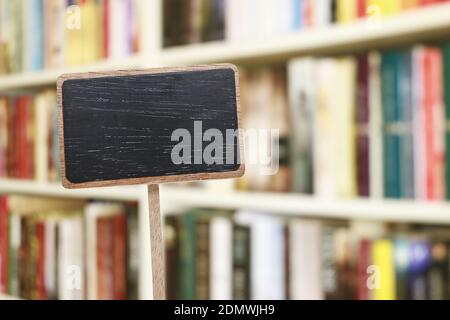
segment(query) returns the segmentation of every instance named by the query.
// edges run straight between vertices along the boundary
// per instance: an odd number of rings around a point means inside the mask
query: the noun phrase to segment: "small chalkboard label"
[[[185,68],[173,68],[64,75],[59,78],[57,86],[58,94],[61,155],[61,170],[64,187],[79,188],[137,184],[155,184],[169,182],[240,177],[244,173],[242,137],[239,131],[239,89],[237,68],[233,65],[223,64]]]

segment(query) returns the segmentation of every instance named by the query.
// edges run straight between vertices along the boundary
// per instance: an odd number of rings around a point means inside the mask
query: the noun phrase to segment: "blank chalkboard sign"
[[[154,184],[168,182],[239,177],[244,173],[242,141],[239,131],[239,97],[237,68],[232,65],[223,64],[185,68],[157,69],[103,73],[92,73],[64,75],[59,78],[57,86],[58,92],[62,177],[64,187],[77,188],[137,184]]]

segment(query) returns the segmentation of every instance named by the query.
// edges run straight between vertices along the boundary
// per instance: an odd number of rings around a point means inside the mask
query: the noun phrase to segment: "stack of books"
[[[75,200],[30,197],[11,195],[0,195],[0,292],[16,297],[35,300],[58,299],[62,300],[97,299],[104,300],[137,299],[138,282],[137,278],[139,255],[137,212],[136,204],[128,204],[74,201]]]
[[[53,90],[46,90],[33,95],[0,97],[0,178],[33,179],[41,182],[50,181],[54,181],[59,179],[59,148],[56,103],[56,92]]]
[[[362,18],[370,17],[370,22],[378,23],[385,17],[390,17],[407,10],[439,3],[447,2],[449,0],[282,0],[278,1],[270,0],[249,0],[245,1],[235,0],[164,0],[164,46],[170,46],[218,40],[237,41],[260,40],[285,34],[308,28],[320,28],[332,24],[346,24]]]
[[[169,215],[166,219],[166,258],[168,295],[170,299],[357,299],[365,300],[408,299],[450,299],[448,283],[450,274],[449,267],[449,229],[445,228],[398,225],[387,226],[378,223],[349,222],[321,220],[287,219],[265,213],[248,211],[228,212],[199,209],[186,212],[182,215]]]
[[[0,0],[0,74],[38,71],[38,70],[91,63],[103,59],[120,59],[139,51],[139,10],[141,0]]]

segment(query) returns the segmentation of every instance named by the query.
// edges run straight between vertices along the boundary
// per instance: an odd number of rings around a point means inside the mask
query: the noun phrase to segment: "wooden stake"
[[[160,210],[160,204],[159,187],[158,183],[153,185],[148,185],[148,192],[150,227],[151,249],[152,270],[153,290],[153,300],[165,300],[166,295],[165,280],[164,248],[162,236],[162,230]]]

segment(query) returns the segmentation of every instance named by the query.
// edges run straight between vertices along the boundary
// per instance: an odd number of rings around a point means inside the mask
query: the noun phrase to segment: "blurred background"
[[[69,191],[60,187],[58,131],[56,119],[56,78],[63,73],[230,62],[239,67],[243,127],[271,133],[246,142],[246,156],[253,158],[243,179],[192,183],[163,186],[161,195],[166,250],[167,292],[169,299],[450,299],[450,159],[450,51],[450,0],[17,0],[0,0],[0,297],[7,299],[152,299],[147,193],[145,187],[123,187]]]

